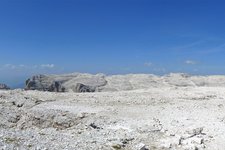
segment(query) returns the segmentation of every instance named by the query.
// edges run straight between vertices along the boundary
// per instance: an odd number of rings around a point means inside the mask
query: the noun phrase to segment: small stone
[[[112,148],[116,150],[119,150],[123,147],[122,146],[118,144],[114,144],[113,143]]]
[[[139,150],[147,150],[146,145],[143,143],[139,143],[141,144],[136,145],[136,149]]]
[[[194,136],[202,134],[203,131],[203,127],[198,128],[194,129],[193,129],[186,132],[192,136]]]

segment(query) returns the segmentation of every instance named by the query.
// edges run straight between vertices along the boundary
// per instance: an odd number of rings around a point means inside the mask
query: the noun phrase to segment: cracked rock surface
[[[207,150],[223,150],[225,146],[225,87],[150,87],[152,88],[126,91],[112,92],[84,93],[62,93],[16,90],[0,91],[0,149],[7,150],[19,149],[42,150],[68,149],[71,150],[136,150],[196,150],[206,149]]]

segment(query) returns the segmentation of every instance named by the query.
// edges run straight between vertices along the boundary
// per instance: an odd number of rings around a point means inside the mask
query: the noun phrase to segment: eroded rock
[[[96,87],[92,86],[85,85],[80,83],[78,83],[75,88],[74,91],[75,92],[82,93],[91,92],[95,92],[96,91]]]
[[[62,83],[58,81],[54,81],[50,86],[48,91],[53,92],[65,92],[65,87],[63,87]]]
[[[96,89],[99,89],[107,84],[107,82],[105,79],[104,75],[96,74],[98,75],[82,74],[77,73],[77,74],[57,75],[37,75],[32,77],[27,80],[26,79],[26,84],[25,89],[28,90],[51,91],[49,92],[61,92],[72,91],[80,93],[83,92],[94,92],[98,90]]]
[[[26,113],[23,115],[18,123],[18,127],[22,129],[28,128],[34,126],[38,127],[39,128],[54,128],[63,130],[64,129],[69,128],[81,122],[82,119],[84,119],[84,117],[81,118],[75,114],[70,113],[68,112],[64,112],[55,110],[39,111],[34,110],[36,111],[31,111]]]

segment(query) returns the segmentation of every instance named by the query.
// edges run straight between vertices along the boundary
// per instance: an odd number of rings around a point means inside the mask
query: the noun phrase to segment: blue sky
[[[145,73],[164,74],[172,72],[184,72],[192,74],[225,74],[225,8],[225,1],[219,0],[93,0],[0,0],[0,82],[5,82],[11,85],[20,82],[32,74],[47,73],[56,73],[79,72],[114,74],[137,73]]]

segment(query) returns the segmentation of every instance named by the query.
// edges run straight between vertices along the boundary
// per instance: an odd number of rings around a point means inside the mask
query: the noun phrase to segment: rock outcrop
[[[48,90],[48,91],[53,92],[65,92],[65,88],[63,87],[61,82],[55,81],[50,85],[50,86]]]
[[[9,87],[5,84],[1,84],[0,82],[0,90],[9,90],[11,88]]]
[[[107,84],[107,82],[105,79],[105,75],[100,74],[94,75],[87,74],[73,73],[75,74],[57,75],[48,75],[50,76],[44,75],[37,75],[32,77],[26,81],[26,85],[25,89],[28,90],[51,91],[49,92],[66,92],[71,91],[80,93],[81,92],[95,92],[97,91]]]
[[[192,76],[187,74],[181,73],[173,73],[166,75],[162,76],[158,76],[149,74],[137,74],[117,75],[105,76],[107,75],[100,74],[94,75],[90,74],[72,73],[74,74],[54,75],[37,75],[32,77],[26,81],[26,85],[25,90],[35,90],[55,92],[67,92],[71,91],[80,93],[81,92],[91,92],[114,91],[122,91],[142,89],[147,89],[153,87],[201,87],[205,86],[208,87],[225,87],[225,76]]]
[[[45,81],[47,80],[47,76],[43,75],[37,75],[35,76],[34,76],[31,78],[27,80],[26,81],[26,85],[25,89],[28,90],[35,90],[48,91],[51,85],[50,83],[46,83]]]
[[[89,86],[79,83],[76,85],[76,89],[75,87],[74,92],[82,93],[89,92],[95,92],[96,91],[96,87],[92,86]]]

